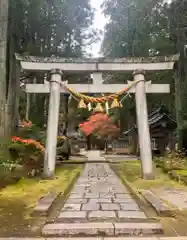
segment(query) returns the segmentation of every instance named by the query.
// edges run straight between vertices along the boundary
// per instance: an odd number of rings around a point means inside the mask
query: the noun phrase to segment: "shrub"
[[[38,142],[34,140],[30,139],[23,139],[19,137],[15,136],[13,137],[12,138],[12,142],[9,147],[9,149],[12,159],[12,161],[17,163],[23,165],[28,173],[33,172],[33,170],[38,171],[40,171],[43,164],[44,148],[45,147]]]
[[[40,141],[40,136],[41,130],[40,128],[33,124],[31,125],[30,121],[28,124],[25,123],[21,125],[20,126],[18,133],[18,136],[22,138],[29,139],[34,139],[38,141],[39,139]]]
[[[184,169],[185,167],[185,154],[184,152],[179,150],[180,151],[177,151],[169,152],[166,158],[165,159],[164,164],[164,168],[169,171],[170,170],[177,170]]]
[[[21,179],[21,178],[25,176],[25,172],[22,165],[17,164],[3,163],[5,164],[0,164],[0,187],[4,187],[8,184],[14,183]]]
[[[187,185],[187,170],[172,170],[170,173],[169,171],[169,175],[174,179],[180,182],[182,182]]]
[[[174,152],[170,152],[164,157],[154,158],[154,160],[157,166],[161,167],[165,172],[168,172],[174,170],[179,170],[186,169],[186,164],[185,155],[184,151],[176,151]]]
[[[59,159],[64,158],[69,159],[70,153],[71,155],[71,151],[70,140],[65,136],[58,136],[57,139],[57,152],[58,158],[61,158]]]

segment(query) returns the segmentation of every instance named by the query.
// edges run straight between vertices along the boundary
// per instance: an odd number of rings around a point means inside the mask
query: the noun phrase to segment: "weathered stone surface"
[[[89,198],[99,198],[99,193],[86,193],[84,197],[88,199]]]
[[[49,210],[56,198],[57,198],[58,194],[54,193],[51,193],[47,195],[40,199],[38,203],[34,209],[34,210],[33,214],[40,215],[47,215],[47,214]]]
[[[121,210],[126,211],[139,211],[140,210],[137,204],[125,203],[121,203],[120,206]]]
[[[142,236],[154,234],[163,234],[163,229],[160,223],[136,223],[132,222],[130,223],[116,223],[114,224],[115,228],[115,235],[128,235],[132,236],[134,235],[138,236]]]
[[[96,199],[89,199],[88,203],[94,202],[97,203],[112,203],[112,199],[110,198],[100,198]]]
[[[100,209],[100,205],[98,203],[94,202],[89,202],[91,203],[83,204],[81,209],[84,211],[98,211]]]
[[[80,199],[84,197],[84,193],[82,192],[78,193],[74,193],[70,194],[68,198],[71,199],[76,199],[74,198],[79,199]]]
[[[79,211],[81,207],[81,204],[65,204],[62,209],[62,211]]]
[[[115,196],[114,192],[104,193],[101,192],[99,196],[101,198],[114,198]]]
[[[114,195],[117,197],[115,198],[122,199],[132,198],[132,196],[131,195],[127,193],[128,194],[118,194]]]
[[[114,211],[93,211],[88,214],[88,219],[99,219],[97,220],[101,219],[99,220],[106,219],[116,219],[116,215]]]
[[[148,202],[154,207],[157,212],[157,213],[162,214],[164,214],[164,212],[168,212],[169,209],[168,208],[165,203],[161,200],[160,199],[159,197],[155,196],[152,192],[147,190],[143,190],[142,192],[141,190],[141,193]]]
[[[176,237],[161,237],[157,240],[186,240],[187,238],[187,237],[182,236],[178,236]]]
[[[68,199],[66,203],[67,204],[83,204],[87,203],[88,199],[82,198],[84,199]]]
[[[101,209],[105,211],[115,211],[120,210],[120,205],[115,203],[109,204],[111,203],[107,204],[108,203],[105,203],[101,204]]]
[[[120,220],[129,219],[145,219],[147,218],[145,214],[143,212],[139,211],[118,211],[118,216]]]
[[[174,238],[176,237],[172,238],[168,238],[164,239],[156,237],[138,237],[134,236],[132,237],[128,236],[130,237],[124,236],[126,237],[119,236],[121,237],[107,237],[101,240],[181,240],[176,238],[178,237]],[[180,239],[183,240],[187,240],[185,239]],[[82,240],[84,239],[79,239]],[[91,240],[90,238],[89,240]]]
[[[168,190],[166,191],[167,190],[163,191],[160,195],[160,198],[170,203],[180,210],[187,210],[187,193],[185,191],[179,190]]]
[[[86,219],[86,213],[87,215],[86,211],[64,211],[63,213],[62,211],[58,217],[58,220],[69,220],[67,219],[74,221],[78,219]]]
[[[128,193],[128,190],[126,188],[120,187],[122,188],[118,187],[113,187],[113,191],[117,194],[121,194]]]
[[[96,223],[75,223],[73,224],[69,223],[59,224],[61,223],[53,224],[46,224],[43,229],[42,232],[43,235],[47,237],[58,236],[82,236],[80,235],[87,236],[92,236],[96,235],[101,236],[101,235],[108,236],[114,236],[114,227],[112,223],[108,223],[98,222]]]
[[[122,199],[118,198],[115,198],[113,199],[114,203],[127,203],[136,204],[136,202],[131,198],[125,198],[127,199],[123,198],[125,199],[121,198]]]

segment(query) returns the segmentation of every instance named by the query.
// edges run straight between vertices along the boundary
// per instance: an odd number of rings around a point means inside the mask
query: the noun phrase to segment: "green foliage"
[[[70,153],[71,155],[71,151],[70,140],[68,138],[64,139],[62,137],[58,137],[57,144],[57,154],[58,158],[64,158],[64,157],[68,159],[69,159]]]
[[[27,139],[31,139],[38,140],[40,137],[40,133],[42,132],[40,128],[38,126],[34,125],[33,125],[30,127],[19,128],[18,134],[17,135],[22,138]]]
[[[185,156],[185,152],[178,150],[180,151],[174,151],[169,153],[164,157],[159,158],[155,158],[155,161],[158,166],[162,168],[163,168],[164,171],[168,172],[172,170],[176,170],[185,169],[187,167],[186,162]]]
[[[120,108],[111,108],[113,109],[109,109],[109,114],[108,114],[111,121],[115,124],[119,124],[120,116]]]
[[[3,163],[5,164],[0,164],[0,187],[4,187],[5,186],[8,184],[14,183],[26,175],[24,171],[23,166],[13,163],[15,164],[5,163],[7,164]]]
[[[24,55],[53,56],[65,57],[69,58],[74,57],[81,57],[86,55],[86,47],[98,40],[99,36],[98,30],[92,28],[94,13],[89,0],[73,0],[65,1],[57,0],[53,1],[41,0],[29,0],[25,1],[21,0],[16,1],[10,0],[10,10],[9,39],[9,43],[13,48],[13,53],[11,51],[10,55],[14,54],[16,52],[20,53]],[[34,95],[30,97],[30,106],[29,119],[38,126],[42,127],[46,124],[49,98],[48,94],[44,95]],[[21,76],[22,82],[32,82],[43,83],[45,75],[41,73],[32,72],[32,73],[22,71]],[[21,119],[25,118],[26,110],[26,95],[21,91],[20,110]],[[83,80],[79,78],[85,78],[85,74],[79,75],[71,74],[67,74],[66,78],[73,82]],[[69,120],[75,119],[75,110],[73,116]]]
[[[31,174],[32,176],[36,174],[36,172],[40,172],[42,168],[44,159],[44,147],[38,142],[34,140],[30,139],[23,139],[19,137],[13,137],[11,142],[9,146],[9,151],[11,156],[10,160],[5,163],[8,164],[18,164],[24,167],[25,173],[25,175],[29,175]]]
[[[120,57],[150,57],[160,55],[170,55],[176,52],[175,45],[171,37],[171,28],[169,14],[169,9],[167,4],[164,4],[162,0],[155,1],[153,0],[122,0],[115,1],[113,0],[105,0],[103,3],[103,11],[109,20],[105,28],[104,39],[102,45],[102,51],[105,57],[119,58]],[[159,96],[155,94],[147,95],[148,101],[148,111],[151,112],[165,103],[170,112],[175,116],[174,87],[174,82],[172,72],[163,71],[163,72],[146,73],[146,79],[156,83],[169,83],[173,93],[165,95],[164,94]],[[120,112],[120,117],[122,129],[127,129],[132,127],[136,122],[135,100],[133,95],[123,101],[123,106]],[[109,82],[124,83],[124,80],[132,78],[132,74],[114,74]]]
[[[158,167],[159,167],[173,179],[174,179],[185,184],[187,184],[187,162],[185,157],[185,153],[186,152],[178,150],[180,151],[171,152],[167,154],[167,156],[160,158],[155,158],[154,160],[157,166]]]
[[[171,177],[179,182],[183,182],[186,186],[187,184],[187,169],[182,169],[184,170],[173,170],[169,172],[169,174]]]

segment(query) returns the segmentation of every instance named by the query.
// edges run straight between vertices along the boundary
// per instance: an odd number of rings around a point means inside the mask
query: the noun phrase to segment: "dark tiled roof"
[[[169,124],[171,127],[171,129],[175,129],[176,127],[176,121],[171,118],[168,114],[168,110],[166,108],[162,107],[159,108],[150,114],[149,114],[148,118],[148,122],[150,127],[154,126],[154,124],[158,123],[162,120],[166,120]],[[132,128],[124,132],[123,131],[123,135],[127,135],[133,132],[134,131],[136,131],[137,127],[135,124]]]

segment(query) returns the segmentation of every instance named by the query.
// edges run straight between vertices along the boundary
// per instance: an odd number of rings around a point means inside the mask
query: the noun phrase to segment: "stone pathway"
[[[107,163],[96,163],[87,163],[83,172],[68,197],[59,215],[54,223],[46,224],[43,229],[43,236],[77,236],[81,235],[86,236],[99,235],[103,236],[130,235],[148,235],[154,233],[162,233],[163,229],[159,223],[149,222],[144,212],[140,208],[116,175],[111,169]],[[95,160],[92,152],[91,160]],[[98,153],[97,156],[99,158]]]
[[[82,175],[74,187],[65,204],[62,209],[58,219],[59,220],[75,222],[78,220],[79,222],[92,221],[92,220],[97,221],[109,220],[116,221],[122,221],[127,218],[138,219],[146,219],[144,212],[142,212],[127,190],[122,184],[115,174],[106,163],[100,163],[98,164],[92,163],[86,165]]]

